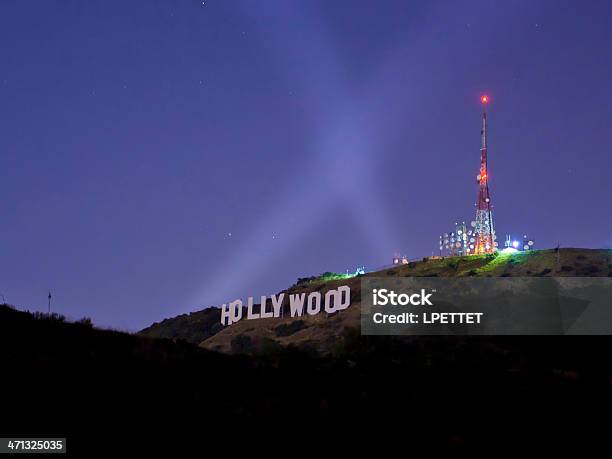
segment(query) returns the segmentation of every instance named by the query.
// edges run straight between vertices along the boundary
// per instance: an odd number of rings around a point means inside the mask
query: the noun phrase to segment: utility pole
[[[50,314],[51,308],[51,300],[52,296],[50,291],[49,290],[48,297],[48,315],[50,316],[51,312]]]

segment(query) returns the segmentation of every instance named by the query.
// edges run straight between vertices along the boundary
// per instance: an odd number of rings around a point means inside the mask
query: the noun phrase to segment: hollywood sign
[[[336,289],[330,290],[323,295],[319,292],[311,292],[307,297],[305,293],[289,295],[289,310],[292,317],[299,317],[305,314],[314,315],[318,314],[323,310],[328,313],[332,313],[347,309],[350,305],[350,288],[347,286],[341,286]],[[244,305],[241,299],[237,299],[227,304],[223,304],[221,308],[221,324],[225,326],[232,324],[243,319],[243,315],[248,320],[281,317],[283,310],[282,306],[285,299],[285,293],[270,296],[271,302],[271,310],[267,305],[267,296],[261,296],[261,304],[259,312],[255,312],[253,307],[254,303],[253,297],[248,297],[247,304],[246,315],[243,313]]]

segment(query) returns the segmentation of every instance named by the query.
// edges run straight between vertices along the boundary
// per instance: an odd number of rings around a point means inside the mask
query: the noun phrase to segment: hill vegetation
[[[361,295],[360,276],[349,276],[332,273],[325,273],[321,275],[301,279],[284,291],[288,293],[309,293],[316,290],[323,293],[340,285],[350,285],[352,294],[352,306],[345,311],[329,316],[325,314],[292,318],[287,314],[280,318],[251,321],[241,321],[229,327],[221,327],[219,323],[219,309],[213,308],[165,320],[159,324],[155,324],[140,332],[148,336],[182,338],[208,349],[231,353],[262,353],[279,346],[296,346],[305,351],[326,354],[334,353],[344,340],[359,328]],[[365,274],[365,276],[390,277],[538,277],[612,276],[612,250],[569,249],[543,250],[505,254],[424,259]],[[284,312],[288,312],[288,299],[285,297]]]

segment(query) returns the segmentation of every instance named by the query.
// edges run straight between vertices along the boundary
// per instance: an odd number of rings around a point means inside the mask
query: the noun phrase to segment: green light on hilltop
[[[515,251],[508,251],[504,249],[493,254],[485,255],[484,258],[489,261],[483,266],[474,271],[481,274],[493,271],[498,267],[502,265],[506,264],[511,260],[513,260],[515,256],[521,254],[521,252],[517,250]]]

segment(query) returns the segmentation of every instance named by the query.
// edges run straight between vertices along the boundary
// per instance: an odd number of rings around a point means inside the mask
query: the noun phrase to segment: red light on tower
[[[486,95],[482,95],[481,98],[481,102],[486,105],[489,101],[489,97]]]

